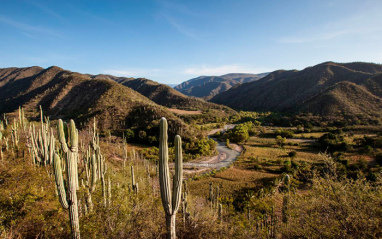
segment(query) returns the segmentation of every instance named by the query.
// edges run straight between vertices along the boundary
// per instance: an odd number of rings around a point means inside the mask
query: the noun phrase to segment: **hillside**
[[[229,89],[233,86],[240,83],[244,83],[248,82],[255,81],[267,75],[269,73],[255,74],[232,73],[220,76],[201,76],[184,82],[175,87],[175,89],[182,93],[186,95],[198,97],[208,100],[214,96]]]
[[[276,71],[257,81],[243,84],[237,86],[212,98],[211,101],[217,103],[224,104],[233,108],[242,110],[265,111],[292,112],[309,112],[322,115],[351,115],[362,114],[368,117],[380,117],[382,114],[382,105],[381,101],[382,91],[382,65],[370,63],[362,63],[356,62],[343,64],[331,62],[327,62],[299,71],[295,70],[287,71]]]
[[[117,77],[109,75],[95,75],[90,77],[94,79],[107,79],[112,80],[130,88],[138,92],[158,104],[170,108],[174,108],[188,110],[196,110],[207,111],[213,109],[219,110],[224,112],[222,116],[226,117],[230,114],[236,113],[231,109],[223,105],[219,105],[196,98],[187,96],[179,92],[173,88],[167,85],[156,82],[148,79],[142,78],[135,78]]]
[[[186,124],[172,113],[166,108],[158,105],[139,93],[131,89],[111,80],[101,79],[93,79],[87,75],[71,72],[54,66],[46,69],[39,67],[15,68],[10,68],[0,69],[0,113],[13,112],[20,106],[25,107],[27,118],[37,118],[39,105],[41,105],[45,113],[53,119],[61,118],[66,119],[75,118],[79,124],[86,125],[94,116],[98,119],[101,132],[114,131],[119,131],[127,128],[136,127],[144,123],[149,124],[148,119],[153,121],[162,117],[168,117],[175,125],[173,134],[180,130],[186,132],[190,129]],[[126,120],[132,118],[137,119],[135,121]]]

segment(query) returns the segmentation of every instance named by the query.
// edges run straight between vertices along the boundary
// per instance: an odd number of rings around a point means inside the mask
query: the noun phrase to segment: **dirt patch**
[[[227,158],[227,154],[225,153],[220,153],[220,154],[215,156],[209,157],[203,157],[194,161],[191,161],[191,163],[199,163],[203,164],[210,163],[208,164],[214,163],[218,163],[226,159]]]
[[[217,128],[219,129],[214,129],[208,132],[208,135],[212,135],[218,132],[218,131],[222,131],[224,129],[222,128]]]
[[[242,152],[243,151],[243,147],[240,145],[232,143],[230,143],[230,148],[238,152]]]
[[[188,174],[198,174],[210,171],[212,170],[208,168],[201,168],[199,169],[183,169],[183,173]]]
[[[201,114],[202,114],[202,111],[198,110],[199,111],[189,111],[177,109],[169,108],[169,112],[170,111],[177,114],[186,115]]]

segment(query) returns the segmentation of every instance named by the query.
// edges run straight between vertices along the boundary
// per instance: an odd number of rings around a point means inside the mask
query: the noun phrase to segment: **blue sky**
[[[228,73],[258,73],[282,69],[300,69],[326,61],[346,62],[359,61],[382,63],[382,0],[320,0],[197,0],[189,1],[135,0],[68,0],[64,1],[52,0],[0,0],[0,68],[15,66],[20,67],[37,65],[44,67],[55,65],[71,71],[94,74],[108,74],[132,77],[145,77],[159,82],[175,84],[202,75],[220,75]]]

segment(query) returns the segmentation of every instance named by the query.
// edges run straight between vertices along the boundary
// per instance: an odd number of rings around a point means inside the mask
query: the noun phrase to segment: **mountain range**
[[[296,70],[281,70],[275,71],[256,81],[237,85],[228,90],[217,95],[210,100],[212,102],[223,104],[238,110],[261,111],[290,112],[295,113],[304,112],[308,112],[319,115],[363,115],[368,117],[377,118],[382,116],[382,65],[378,64],[361,62],[345,63],[326,62],[310,67],[308,67],[300,71]]]
[[[173,88],[167,85],[163,84],[144,78],[135,78],[117,77],[109,75],[88,75],[93,79],[112,80],[116,82],[132,89],[138,92],[158,104],[169,108],[173,108],[185,110],[200,110],[205,111],[211,109],[215,109],[222,110],[227,112],[234,113],[234,111],[225,106],[216,104],[194,97],[190,97],[183,94],[179,92]]]
[[[236,73],[233,73],[220,76],[201,76],[184,82],[175,87],[175,89],[184,94],[189,96],[193,96],[202,98],[209,101],[212,97],[229,89],[233,86],[240,83],[244,83],[248,82],[255,81],[267,75],[269,73],[254,74]]]
[[[27,118],[38,118],[39,106],[41,105],[44,112],[53,119],[61,118],[66,119],[75,118],[80,125],[86,125],[94,116],[98,120],[101,132],[114,131],[134,127],[146,127],[157,121],[162,117],[166,117],[172,124],[172,134],[180,130],[186,133],[191,128],[166,107],[178,107],[182,109],[209,110],[215,110],[222,114],[236,112],[227,107],[188,97],[167,86],[145,79],[122,78],[111,76],[82,74],[70,71],[54,66],[45,69],[37,66],[21,68],[0,68],[0,113],[14,112],[20,106],[24,107]]]

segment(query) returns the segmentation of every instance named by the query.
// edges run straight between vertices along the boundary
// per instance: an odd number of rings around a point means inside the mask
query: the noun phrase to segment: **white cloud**
[[[186,36],[196,39],[198,39],[198,37],[194,32],[193,30],[189,28],[184,25],[182,25],[179,21],[172,17],[168,15],[164,14],[162,14],[162,17],[173,27],[180,33]]]
[[[46,4],[41,4],[37,2],[33,1],[28,1],[28,3],[38,8],[42,11],[46,13],[46,14],[51,16],[57,19],[62,21],[63,20],[65,19],[59,14],[46,6]]]
[[[6,24],[20,30],[22,34],[23,34],[29,37],[36,37],[41,34],[50,36],[58,38],[63,38],[63,36],[59,33],[53,30],[39,26],[36,26],[17,21],[2,15],[0,15],[0,23]]]
[[[350,28],[342,30],[336,31],[327,32],[323,32],[320,34],[301,36],[293,36],[281,37],[278,41],[278,42],[283,43],[303,43],[314,42],[330,40],[338,37],[350,35],[355,35],[362,34],[364,35],[380,31],[382,30],[382,27],[357,27],[353,28]]]
[[[374,36],[377,34],[382,32],[380,13],[379,11],[372,10],[372,11],[360,13],[351,17],[345,18],[335,22],[328,22],[320,26],[313,28],[306,29],[289,36],[283,36],[275,40],[281,43],[290,43],[294,44],[299,43],[303,43],[320,42],[327,41],[342,37],[347,37],[360,36],[364,37],[369,36]]]
[[[230,73],[255,73],[253,74],[267,72],[271,71],[270,69],[262,68],[256,68],[242,65],[234,64],[232,65],[212,66],[208,66],[204,65],[187,68],[182,71],[182,74],[187,75],[198,75],[196,76],[205,75],[222,75]]]
[[[328,40],[344,35],[348,34],[351,32],[347,30],[339,30],[341,31],[333,32],[328,32],[317,35],[299,36],[289,36],[280,38],[278,41],[282,43],[302,43],[319,41]]]

